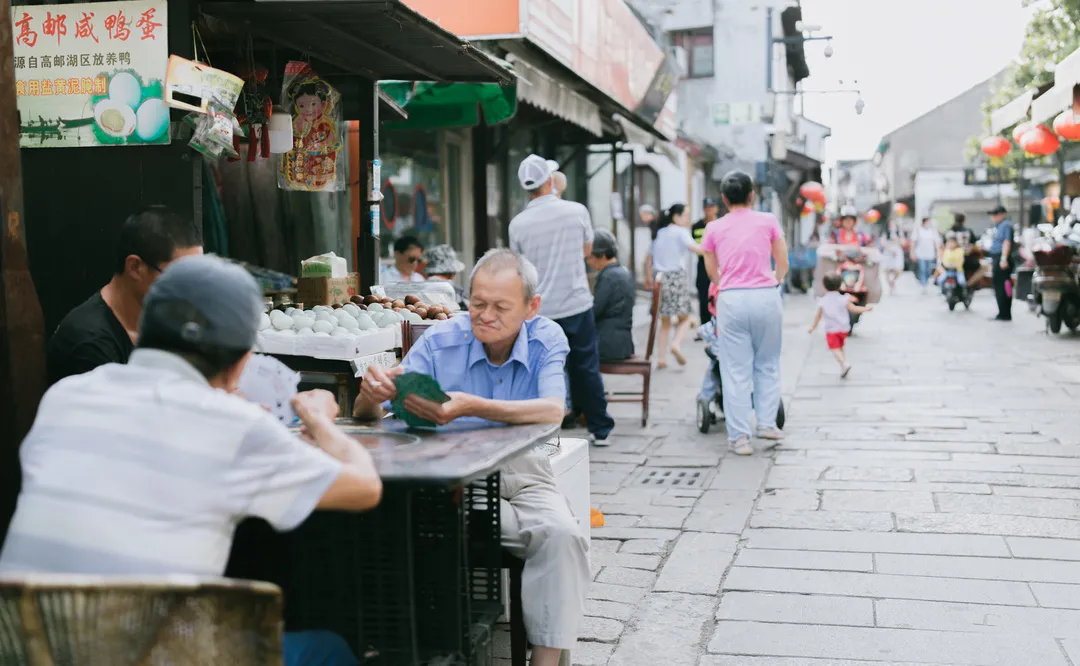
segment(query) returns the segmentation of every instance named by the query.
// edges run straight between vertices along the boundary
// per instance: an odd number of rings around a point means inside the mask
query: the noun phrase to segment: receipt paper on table
[[[291,399],[297,394],[300,375],[275,358],[259,354],[252,354],[239,380],[238,389],[249,401],[262,405],[267,409],[286,426],[293,425],[298,419],[291,405]]]

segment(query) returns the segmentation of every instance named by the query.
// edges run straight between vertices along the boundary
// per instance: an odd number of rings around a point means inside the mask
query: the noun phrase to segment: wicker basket
[[[215,664],[234,666],[282,666],[282,606],[280,589],[268,583],[183,576],[141,577],[69,576],[38,576],[0,577],[0,666],[204,666]]]

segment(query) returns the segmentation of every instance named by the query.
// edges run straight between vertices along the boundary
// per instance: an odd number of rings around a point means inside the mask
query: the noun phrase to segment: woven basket
[[[143,577],[69,576],[39,576],[0,577],[0,666],[282,666],[282,605],[280,588],[267,583],[183,576]]]

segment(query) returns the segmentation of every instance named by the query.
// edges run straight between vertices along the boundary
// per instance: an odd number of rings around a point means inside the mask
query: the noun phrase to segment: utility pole
[[[19,135],[20,124],[16,96],[11,9],[11,0],[0,0],[0,539],[13,512],[19,484],[18,446],[31,425],[46,382],[44,356],[44,328],[42,312],[29,270],[23,213]]]

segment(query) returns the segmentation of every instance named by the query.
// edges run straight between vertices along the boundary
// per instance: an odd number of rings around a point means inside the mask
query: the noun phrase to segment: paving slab
[[[737,620],[786,623],[861,626],[875,626],[874,604],[871,599],[817,595],[764,593],[758,592],[725,592],[716,615],[717,620]]]
[[[892,599],[875,600],[877,626],[938,631],[956,631],[998,634],[1027,634],[1059,638],[1076,637],[1080,626],[1080,610],[1070,610],[977,604],[950,603]]]
[[[609,666],[654,666],[658,664],[694,664],[702,651],[705,629],[712,619],[716,602],[709,597],[681,594],[651,594],[632,621],[633,631],[625,633],[609,662]]]
[[[686,532],[680,538],[664,565],[653,589],[657,592],[680,592],[694,594],[714,595],[718,593],[723,576],[734,557],[738,541],[736,537],[722,534]]]

